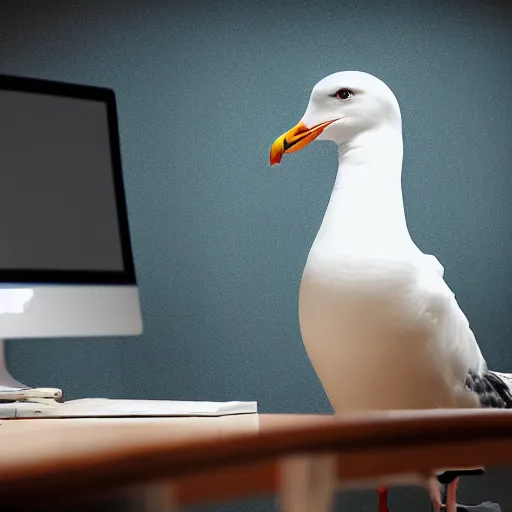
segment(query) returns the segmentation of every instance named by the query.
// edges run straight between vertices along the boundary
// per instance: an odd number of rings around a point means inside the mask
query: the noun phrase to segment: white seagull
[[[404,211],[401,181],[403,152],[402,125],[400,110],[396,97],[386,84],[370,74],[356,71],[344,71],[327,76],[315,85],[306,110],[300,122],[273,143],[270,153],[270,165],[278,164],[284,154],[300,150],[315,139],[334,141],[338,148],[339,166],[333,190],[320,228],[311,248],[303,274],[299,293],[299,318],[304,345],[317,374],[336,413],[355,411],[444,408],[512,407],[512,398],[506,376],[489,371],[468,321],[443,277],[444,268],[434,255],[423,254],[409,234]]]

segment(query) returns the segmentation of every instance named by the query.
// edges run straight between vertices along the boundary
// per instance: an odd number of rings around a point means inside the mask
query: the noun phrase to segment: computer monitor
[[[36,79],[0,75],[0,339],[111,336],[139,335],[142,331],[142,318],[131,245],[121,163],[115,94],[111,89]],[[3,340],[0,344],[0,386],[17,386],[21,384],[12,378],[6,367]]]

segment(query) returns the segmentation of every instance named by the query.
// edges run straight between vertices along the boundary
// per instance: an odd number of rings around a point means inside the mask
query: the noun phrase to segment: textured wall
[[[325,412],[331,410],[301,345],[297,314],[297,294],[302,268],[325,209],[336,172],[336,151],[329,143],[317,143],[285,160],[285,165],[271,170],[268,164],[269,144],[301,116],[315,81],[343,68],[364,70],[379,76],[395,91],[402,108],[405,141],[404,190],[410,229],[421,248],[438,256],[446,268],[446,277],[466,312],[491,367],[512,370],[512,319],[506,314],[512,298],[512,222],[512,103],[509,96],[512,77],[512,14],[503,2],[290,1],[280,2],[193,1],[181,8],[180,2],[132,1],[80,2],[18,0],[0,3],[0,72],[110,86],[117,91],[124,168],[133,242],[145,318],[145,333],[139,340],[10,342],[8,356],[14,373],[28,384],[61,386],[69,397],[103,395],[126,397],[197,399],[257,399],[263,412]],[[499,498],[505,510],[512,502],[499,479],[486,478],[484,490],[465,485],[466,497]],[[404,492],[395,496],[396,504],[428,510],[423,494]],[[346,511],[374,507],[374,499],[358,493],[345,498]],[[248,510],[261,510],[261,506],[248,504]]]

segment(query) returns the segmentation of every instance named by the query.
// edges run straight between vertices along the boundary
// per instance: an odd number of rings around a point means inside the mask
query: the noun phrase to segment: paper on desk
[[[59,418],[130,417],[175,417],[198,416],[223,416],[239,414],[250,414],[257,413],[257,402],[241,402],[237,401],[227,402],[183,401],[111,399],[99,398],[90,398],[74,400],[62,403],[49,403],[18,402],[7,404],[0,404],[0,418]]]

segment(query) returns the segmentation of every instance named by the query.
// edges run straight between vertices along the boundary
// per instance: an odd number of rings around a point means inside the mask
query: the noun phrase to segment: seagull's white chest
[[[335,343],[342,350],[347,343],[347,349],[354,353],[354,346],[358,347],[373,343],[373,339],[382,340],[386,330],[392,330],[394,335],[418,327],[418,305],[414,299],[415,285],[418,278],[418,269],[414,258],[408,259],[405,248],[402,253],[405,257],[391,251],[383,254],[348,252],[315,244],[310,252],[302,277],[299,296],[299,317],[305,343],[319,344],[324,339],[329,339],[329,343]]]
[[[394,408],[389,399],[397,396],[389,393],[389,368],[395,364],[405,365],[406,361],[396,360],[396,353],[410,358],[405,341],[415,331],[413,336],[426,338],[425,333],[418,332],[417,326],[409,321],[410,316],[402,308],[413,269],[402,262],[392,260],[392,256],[382,257],[377,254],[357,252],[353,246],[352,252],[336,242],[336,234],[320,233],[310,252],[301,282],[299,298],[299,315],[302,338],[310,359],[336,412],[348,410]]]

